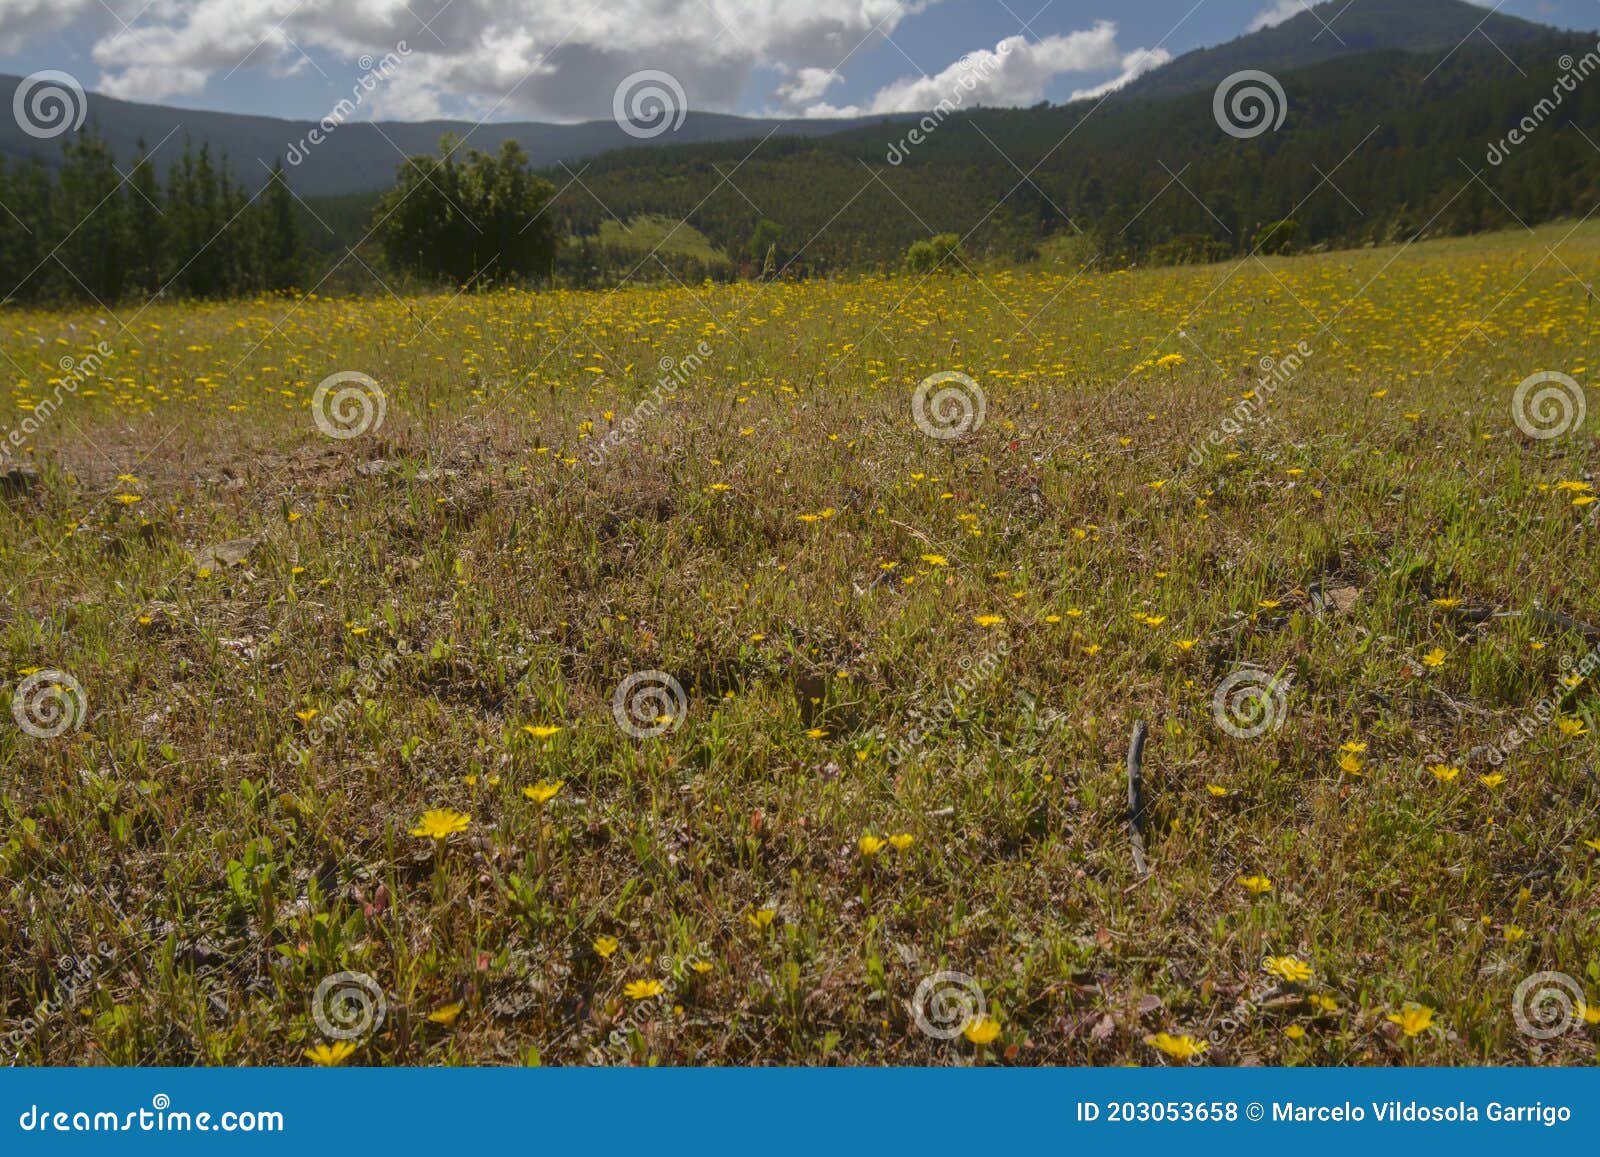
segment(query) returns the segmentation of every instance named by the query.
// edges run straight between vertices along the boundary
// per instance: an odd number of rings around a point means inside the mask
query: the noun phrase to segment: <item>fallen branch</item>
[[[1127,758],[1128,800],[1130,842],[1136,870],[1141,877],[1148,874],[1142,830],[1143,814],[1142,783],[1142,760],[1144,747],[1148,733],[1148,727],[1145,721],[1139,719],[1134,726]]]

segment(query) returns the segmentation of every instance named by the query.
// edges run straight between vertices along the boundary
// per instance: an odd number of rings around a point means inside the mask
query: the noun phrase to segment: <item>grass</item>
[[[315,1054],[344,1063],[1162,1063],[1205,1041],[1204,1064],[1593,1063],[1598,1029],[1583,1019],[1546,1041],[1519,1030],[1512,994],[1534,972],[1563,972],[1600,1014],[1600,802],[1595,679],[1567,685],[1594,643],[1596,414],[1559,438],[1531,439],[1513,422],[1512,390],[1535,370],[1587,378],[1598,348],[1585,283],[1600,273],[1600,227],[1521,234],[1199,268],[1108,274],[1043,271],[823,283],[153,306],[111,314],[0,313],[0,354],[16,376],[1,424],[15,428],[102,337],[111,355],[37,425],[0,513],[0,660],[22,718],[47,731],[50,683],[80,685],[59,736],[38,739],[0,714],[0,1010],[18,1063],[284,1064]],[[912,391],[941,370],[968,373],[985,395],[985,421],[962,439],[930,438],[912,418]],[[327,438],[312,417],[317,383],[340,370],[368,374],[384,395],[383,422],[352,438]],[[1143,877],[1130,855],[1123,762],[1135,720],[1147,720]],[[1215,688],[1234,674],[1282,694],[1263,721],[1236,701],[1232,735],[1214,717]],[[1486,754],[1525,715],[1529,736],[1495,767]],[[1252,389],[1258,417],[1208,443]],[[632,713],[612,710],[619,683],[641,671]]]

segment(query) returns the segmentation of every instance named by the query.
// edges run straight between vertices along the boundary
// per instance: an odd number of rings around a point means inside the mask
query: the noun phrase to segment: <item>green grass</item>
[[[1543,441],[1518,432],[1511,392],[1535,370],[1586,376],[1597,345],[1582,282],[1600,273],[1600,228],[1522,234],[1212,267],[1076,275],[1075,269],[797,284],[154,306],[134,316],[0,312],[0,347],[17,374],[1,424],[13,428],[102,334],[113,353],[28,440],[38,484],[0,505],[0,659],[13,686],[35,668],[64,671],[83,687],[81,726],[36,739],[0,715],[0,1003],[19,1063],[282,1064],[328,1038],[312,1011],[319,982],[346,970],[371,976],[387,1008],[349,1063],[1170,1063],[1144,1040],[1158,1032],[1212,1039],[1206,1064],[1593,1063],[1594,1025],[1541,1042],[1518,1030],[1512,991],[1541,969],[1598,988],[1596,682],[1561,683],[1595,643],[1541,611],[1598,626],[1596,508],[1577,504],[1600,456],[1592,389],[1586,426]],[[941,970],[969,975],[1001,1035],[985,1048],[920,1031],[913,1009],[920,982]],[[1213,719],[1213,689],[1248,664],[1289,681],[1280,726],[1240,740]],[[339,370],[370,374],[386,396],[384,423],[348,440],[323,436],[310,413],[316,384]],[[918,382],[954,369],[984,391],[986,422],[962,440],[927,437],[910,412]],[[663,735],[635,739],[612,716],[617,685],[639,671],[668,672],[687,704]],[[1311,350],[1247,428],[1192,466],[1190,454],[1301,341]],[[1129,851],[1123,761],[1135,720],[1152,726],[1145,757],[1147,877]],[[1543,699],[1557,708],[1497,769],[1483,752]],[[434,807],[468,813],[467,829],[438,843],[407,834]],[[1434,1009],[1432,1026],[1408,1038],[1392,1020],[1409,1001]],[[1276,981],[1262,960],[1289,954],[1310,964],[1310,981]],[[915,840],[863,855],[863,834]],[[607,429],[633,419],[634,433],[599,454]],[[665,357],[688,369],[653,396]],[[1340,768],[1341,745],[1361,743],[1358,773]],[[522,788],[561,781],[542,806]]]

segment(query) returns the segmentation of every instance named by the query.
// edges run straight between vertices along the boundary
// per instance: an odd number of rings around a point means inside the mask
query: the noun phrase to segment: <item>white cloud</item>
[[[1091,92],[1109,91],[1171,58],[1163,49],[1139,50],[1124,55],[1116,43],[1117,29],[1115,23],[1102,20],[1089,29],[1029,41],[1021,36],[1006,37],[992,49],[980,49],[968,54],[935,75],[903,78],[879,89],[864,104],[839,107],[818,101],[799,109],[805,116],[849,116],[930,110],[945,102],[959,106],[1026,106],[1041,100],[1049,83],[1061,74],[1121,69],[1122,74]]]
[[[457,115],[569,120],[610,116],[613,93],[624,78],[643,70],[664,70],[679,79],[691,108],[719,110],[736,106],[757,67],[771,67],[788,76],[794,97],[820,97],[831,69],[938,0],[806,0],[801,5],[759,0],[407,0],[153,0],[110,0],[135,27],[126,33],[97,0],[0,0],[0,45],[18,46],[50,35],[69,23],[90,34],[99,78],[79,77],[92,87],[125,99],[156,101],[197,91],[242,68],[296,76],[321,97],[340,95],[360,73],[357,62],[362,55],[383,56],[404,39],[411,53],[364,112],[379,108],[412,116]]]
[[[1307,10],[1309,5],[1301,0],[1277,0],[1255,16],[1247,27],[1246,32],[1253,32],[1278,25]]]
[[[1144,73],[1167,63],[1172,59],[1172,54],[1162,47],[1151,49],[1137,49],[1123,57],[1121,72],[1115,77],[1097,86],[1073,91],[1071,100],[1098,99],[1124,86]]]

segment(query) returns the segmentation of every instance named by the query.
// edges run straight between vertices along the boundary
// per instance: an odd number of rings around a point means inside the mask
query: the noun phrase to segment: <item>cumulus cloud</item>
[[[1253,32],[1278,25],[1307,10],[1310,5],[1302,0],[1274,0],[1276,1],[1258,13],[1247,26],[1246,32]]]
[[[1098,99],[1124,86],[1143,74],[1169,62],[1173,55],[1164,48],[1157,47],[1152,49],[1137,49],[1124,56],[1121,62],[1121,70],[1118,75],[1099,85],[1074,91],[1071,100]]]
[[[968,54],[935,75],[903,78],[879,89],[864,104],[839,107],[821,101],[790,108],[807,116],[849,116],[924,111],[946,102],[962,105],[1021,106],[1039,102],[1050,82],[1060,75],[1078,72],[1098,73],[1120,68],[1119,76],[1097,87],[1073,95],[1098,94],[1121,86],[1141,73],[1171,58],[1163,49],[1141,50],[1125,54],[1117,47],[1117,28],[1113,22],[1099,21],[1091,28],[1064,35],[1053,35],[1030,41],[1020,35],[1003,39],[992,49],[980,49]]]

